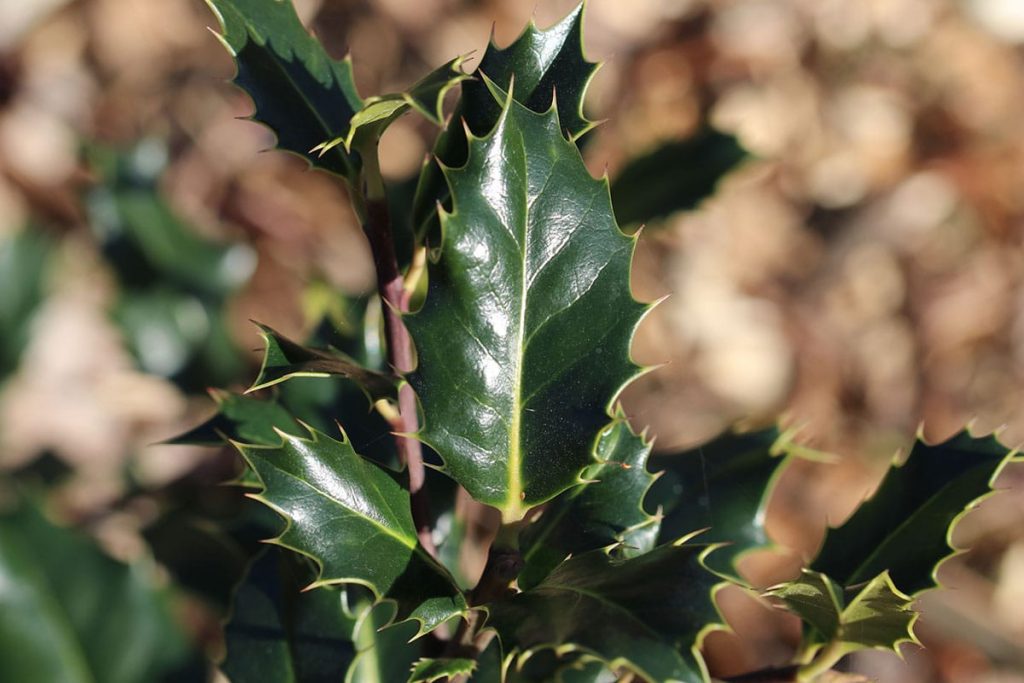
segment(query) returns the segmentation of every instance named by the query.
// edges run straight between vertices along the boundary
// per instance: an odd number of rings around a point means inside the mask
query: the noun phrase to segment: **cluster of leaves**
[[[458,524],[434,531],[442,553],[424,545],[407,476],[363,452],[354,435],[366,414],[334,413],[345,431],[338,437],[298,423],[284,405],[241,396],[220,396],[221,411],[198,431],[231,439],[244,457],[254,497],[282,515],[287,526],[236,593],[224,669],[233,680],[313,680],[327,669],[350,680],[598,680],[625,671],[652,681],[703,681],[708,676],[699,651],[705,633],[721,626],[713,595],[722,582],[742,583],[735,565],[741,554],[768,544],[762,520],[773,485],[795,447],[778,430],[726,435],[696,451],[658,459],[660,479],[650,472],[650,445],[615,408],[617,393],[641,371],[628,357],[633,331],[648,308],[631,298],[629,276],[634,241],[618,228],[607,179],[594,180],[581,160],[577,142],[593,125],[583,113],[583,96],[596,67],[582,56],[582,7],[544,32],[531,25],[505,49],[490,44],[472,78],[462,73],[458,58],[401,93],[362,100],[354,86],[350,61],[333,61],[300,23],[288,3],[269,0],[210,0],[238,69],[236,81],[256,102],[254,118],[276,132],[279,146],[346,181],[371,242],[405,229],[428,257],[425,289],[415,290],[421,274],[412,267],[404,285],[422,304],[401,318],[415,345],[419,365],[411,372],[336,351],[307,349],[266,329],[267,355],[257,387],[302,374],[357,385],[382,413],[393,415],[396,385],[414,388],[423,422],[416,435],[440,471],[477,501],[500,511],[503,522],[477,587],[464,586],[457,567]],[[856,648],[894,648],[913,637],[912,597],[933,585],[935,566],[952,552],[948,534],[960,515],[985,493],[1011,454],[994,440],[962,434],[940,445],[917,444],[905,465],[893,468],[877,494],[842,527],[830,532],[818,557],[799,578],[767,592],[807,623],[799,676],[813,677]],[[376,159],[377,140],[396,117],[412,109],[441,127],[433,156],[422,169],[407,226],[382,226],[371,205],[386,195]],[[441,100],[455,86],[461,89],[454,115],[444,121]],[[435,500],[452,500],[440,477],[427,481]],[[707,163],[727,168],[742,155],[727,152]],[[643,214],[634,201],[627,216]]]
[[[696,202],[743,153],[731,140],[710,132],[626,170],[614,184],[590,176],[577,148],[592,125],[583,112],[583,97],[596,68],[582,54],[582,7],[546,31],[531,25],[507,48],[490,44],[471,78],[457,58],[402,92],[363,99],[356,90],[349,60],[334,60],[303,27],[288,0],[209,0],[238,69],[236,81],[255,102],[254,119],[272,128],[281,147],[345,182],[374,250],[378,273],[399,272],[399,298],[385,276],[377,296],[355,301],[333,296],[323,321],[303,344],[262,326],[267,351],[249,394],[213,391],[218,413],[174,442],[235,445],[245,464],[237,483],[255,500],[234,529],[238,572],[221,671],[232,681],[557,681],[587,683],[625,678],[693,683],[709,680],[700,651],[705,635],[722,625],[714,595],[726,583],[745,586],[736,565],[744,554],[770,545],[763,521],[776,481],[801,448],[779,429],[726,434],[695,450],[652,456],[651,441],[631,428],[616,401],[621,389],[642,372],[629,358],[632,333],[649,307],[632,299],[629,283],[634,240],[619,228]],[[876,494],[827,538],[802,575],[763,594],[804,621],[804,644],[779,679],[812,680],[849,652],[913,642],[914,598],[935,584],[936,566],[954,552],[949,536],[960,517],[990,491],[999,471],[1015,454],[997,442],[964,432],[939,445],[918,441],[905,460],[894,464]],[[175,665],[183,647],[170,623],[164,593],[138,581],[138,571],[108,559],[75,534],[50,525],[31,505],[19,504],[0,520],[0,577],[16,577],[0,585],[0,679],[154,681]],[[238,279],[239,251],[195,241],[154,196],[145,157],[121,159],[96,150],[93,161],[111,181],[89,202],[110,249],[131,251],[118,278],[142,291],[146,315],[136,315],[127,301],[118,313],[145,364],[154,326],[182,324],[181,306],[212,319]],[[412,111],[441,130],[407,206],[383,210],[396,193],[380,178],[376,144],[395,118]],[[496,510],[502,522],[480,579],[465,576],[460,556],[470,543],[457,500],[464,497]],[[154,369],[177,378],[214,374],[228,356],[201,342]],[[650,179],[667,158],[700,156],[686,179]],[[40,296],[32,284],[0,309],[6,327]],[[45,245],[24,240],[1,246],[0,260],[11,254],[44,255]],[[409,438],[421,443],[430,469],[418,484]],[[145,291],[154,269],[169,275],[170,290]],[[417,360],[414,370],[399,359],[410,352],[396,326],[410,333]],[[443,116],[445,95],[459,89],[453,116]],[[107,660],[111,642],[130,642],[123,656]],[[272,545],[254,552],[252,535],[272,536]],[[13,323],[10,345],[25,333]],[[188,573],[168,560],[179,581]],[[0,362],[14,354],[0,345]]]

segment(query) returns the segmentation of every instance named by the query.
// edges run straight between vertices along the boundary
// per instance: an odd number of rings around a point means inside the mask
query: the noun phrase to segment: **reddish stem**
[[[405,291],[403,279],[398,267],[388,208],[385,199],[369,199],[366,204],[366,220],[364,228],[370,244],[376,270],[378,291],[383,301],[383,314],[389,364],[397,371],[403,374],[414,370],[411,338],[401,319],[401,313],[408,311],[409,298]],[[413,518],[421,545],[436,558],[436,549],[433,543],[429,514],[429,504],[425,484],[425,473],[421,443],[416,439],[396,434],[395,438],[400,459],[407,468]],[[409,384],[403,384],[399,391],[399,422],[397,431],[404,435],[416,433],[419,427],[415,394]]]

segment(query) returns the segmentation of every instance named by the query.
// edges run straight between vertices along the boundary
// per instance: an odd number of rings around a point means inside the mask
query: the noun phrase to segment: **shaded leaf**
[[[395,474],[358,455],[345,437],[341,442],[311,429],[309,439],[283,435],[283,443],[277,447],[238,444],[238,448],[266,488],[255,497],[280,513],[288,522],[287,528],[274,542],[315,559],[321,570],[315,585],[358,583],[369,587],[377,597],[396,603],[398,620],[414,619],[420,621],[420,634],[465,611],[465,599],[445,570],[419,545],[410,510],[409,494]]]
[[[422,654],[422,641],[413,641],[417,634],[416,624],[412,622],[390,624],[394,611],[391,606],[384,604],[370,605],[364,601],[357,603],[360,614],[360,618],[355,631],[355,637],[358,653],[345,678],[345,683],[400,683],[405,681],[414,663]]]
[[[248,391],[256,391],[295,377],[323,377],[338,376],[352,381],[373,399],[396,397],[396,380],[382,373],[364,368],[352,358],[339,351],[308,348],[290,340],[266,325],[258,324],[265,344],[264,358],[258,376]]]
[[[815,644],[838,643],[843,654],[865,649],[890,649],[898,652],[898,645],[905,642],[917,642],[912,629],[918,615],[911,608],[912,598],[901,593],[893,584],[888,574],[884,572],[847,596],[829,576],[805,569],[798,579],[769,589],[768,595],[780,599],[787,608],[798,615],[812,630],[809,640]]]
[[[692,545],[668,545],[628,560],[616,560],[597,550],[566,560],[536,587],[505,600],[488,605],[488,627],[496,629],[508,657],[556,647],[561,652],[576,650],[588,653],[616,667],[625,666],[648,680],[699,683],[707,681],[707,671],[698,649],[705,635],[721,622],[712,596],[722,579],[705,568],[702,560],[714,546]]]
[[[891,467],[875,494],[859,508],[845,524],[829,531],[811,568],[828,576],[842,586],[849,587],[870,581],[886,571],[900,591],[912,596],[937,585],[935,576],[939,563],[955,552],[950,539],[953,530],[960,518],[991,492],[993,483],[1001,470],[1017,454],[1004,446],[993,436],[977,438],[965,430],[942,443],[931,445],[918,439],[904,464]]]
[[[127,566],[104,555],[90,539],[49,523],[37,508],[24,504],[0,516],[0,680],[39,683],[150,683],[182,662],[187,653],[186,641],[171,615],[166,592],[156,588],[151,576],[141,565]]]
[[[438,261],[429,265],[429,289],[422,309],[405,319],[418,349],[419,367],[408,379],[419,395],[426,422],[419,436],[440,454],[446,471],[480,501],[501,509],[507,522],[520,518],[528,507],[545,501],[577,483],[583,470],[592,463],[597,433],[608,423],[610,406],[621,388],[638,373],[628,355],[633,331],[646,308],[632,299],[628,282],[634,241],[620,233],[612,214],[606,182],[591,178],[574,145],[562,136],[556,113],[535,114],[508,97],[503,117],[489,137],[473,139],[466,166],[445,171],[453,192],[454,210],[442,216],[444,238]]]
[[[652,468],[666,470],[653,486],[645,502],[651,512],[661,506],[663,513],[658,542],[669,543],[687,534],[705,529],[700,540],[727,544],[707,559],[710,566],[720,572],[735,576],[737,559],[745,552],[770,544],[764,525],[767,503],[787,459],[784,455],[790,447],[789,436],[772,428],[749,433],[727,432],[700,447],[676,454],[655,456]]]
[[[319,42],[306,31],[295,12],[291,0],[207,0],[223,28],[222,41],[234,59],[238,71],[233,81],[250,95],[255,105],[254,119],[268,126],[277,136],[277,147],[303,157],[313,165],[353,181],[359,169],[359,159],[348,154],[342,146],[336,146],[321,155],[311,151],[323,142],[347,136],[351,117],[364,106],[355,86],[350,59],[333,60]]]
[[[678,211],[692,209],[705,199],[712,195],[719,180],[746,158],[747,154],[734,137],[705,127],[691,138],[667,143],[653,151],[630,161],[612,181],[611,192],[617,218],[622,225],[645,224]]]
[[[322,683],[341,681],[356,654],[351,635],[356,619],[344,607],[344,592],[331,588],[303,591],[315,575],[305,559],[277,548],[267,548],[255,560],[234,594],[232,614],[225,626],[226,658],[220,668],[232,683]]]
[[[263,400],[214,389],[209,392],[216,404],[217,412],[209,419],[192,429],[165,442],[169,444],[217,446],[232,441],[269,446],[279,444],[281,439],[276,429],[297,436],[303,434],[300,426],[288,411],[275,400]]]
[[[653,548],[658,532],[658,519],[644,511],[642,502],[655,477],[645,468],[651,445],[633,432],[624,417],[619,416],[601,432],[596,451],[599,464],[592,465],[584,476],[590,483],[578,486],[559,495],[545,509],[539,520],[524,529],[520,535],[520,547],[525,565],[517,580],[520,588],[527,589],[536,584],[569,555],[597,549],[620,542],[619,554],[624,557],[636,556]]]
[[[433,659],[426,658],[416,661],[407,683],[430,683],[462,674],[470,674],[474,671],[476,664],[475,660],[460,658],[451,658]]]
[[[561,127],[575,140],[594,125],[583,114],[583,103],[588,85],[599,65],[587,61],[583,53],[582,26],[585,6],[581,3],[573,12],[552,27],[541,31],[531,22],[517,39],[502,49],[490,41],[476,73],[477,79],[463,83],[461,100],[447,127],[435,144],[434,156],[443,166],[462,166],[468,157],[467,127],[475,136],[484,136],[493,129],[501,114],[501,107],[495,103],[480,75],[485,75],[505,91],[510,90],[515,80],[513,95],[518,102],[536,113],[547,112],[553,105],[557,107]],[[413,212],[416,235],[421,239],[437,226],[436,208],[439,202],[450,208],[449,191],[439,165],[431,159],[424,168],[417,189]]]

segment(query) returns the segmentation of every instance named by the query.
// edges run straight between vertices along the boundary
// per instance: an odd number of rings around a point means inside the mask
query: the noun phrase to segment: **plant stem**
[[[802,683],[814,681],[820,675],[832,669],[847,652],[841,640],[835,640],[819,652],[811,662],[801,667],[798,672],[796,680]]]
[[[399,373],[403,374],[414,370],[411,338],[401,319],[401,314],[408,311],[409,300],[397,261],[393,234],[384,186],[379,167],[376,141],[360,149],[363,165],[362,209],[360,213],[373,257],[377,278],[377,287],[382,303],[388,362]],[[416,398],[411,386],[404,382],[399,389],[399,412],[398,429],[395,438],[400,459],[407,468],[412,515],[421,545],[436,558],[429,517],[429,503],[425,486],[425,471],[420,441],[405,435],[416,433],[419,429]]]

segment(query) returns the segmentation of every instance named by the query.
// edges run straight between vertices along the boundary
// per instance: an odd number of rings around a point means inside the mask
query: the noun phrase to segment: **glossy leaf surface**
[[[810,568],[827,575],[841,585],[847,587],[866,582],[887,571],[900,591],[912,596],[936,585],[935,573],[940,562],[954,553],[950,538],[957,521],[983,497],[991,492],[993,482],[1001,470],[1015,455],[993,436],[977,438],[965,430],[944,442],[933,445],[918,440],[904,464],[890,469],[877,492],[859,508],[844,525],[828,531],[823,546]]]
[[[656,456],[651,469],[665,471],[653,486],[645,504],[652,512],[659,506],[664,510],[658,540],[667,544],[687,534],[703,529],[700,540],[727,544],[707,559],[710,566],[721,572],[736,575],[735,562],[745,552],[771,543],[764,528],[765,512],[770,494],[786,460],[787,439],[775,428],[746,433],[727,432],[700,447],[677,454]]]
[[[232,614],[225,626],[226,657],[220,668],[232,683],[323,683],[342,680],[356,653],[351,638],[356,618],[345,609],[342,591],[329,588],[303,591],[313,578],[313,572],[306,559],[278,548],[268,548],[257,557],[234,594]]]
[[[610,405],[622,387],[638,373],[628,355],[633,331],[646,308],[632,299],[628,281],[634,241],[620,233],[612,214],[606,183],[591,178],[574,145],[562,136],[556,113],[536,114],[508,98],[501,121],[488,137],[471,140],[467,165],[446,171],[455,207],[441,218],[444,237],[439,259],[429,267],[429,287],[423,309],[406,319],[419,355],[419,366],[409,380],[418,393],[426,420],[420,436],[442,456],[445,470],[478,500],[501,509],[507,520],[519,519],[530,506],[546,501],[577,482],[584,468],[593,463],[593,449],[599,431],[608,422]]]
[[[709,551],[709,545],[663,546],[639,557],[617,561],[598,551],[579,555],[560,565],[539,585],[507,600],[489,605],[487,626],[495,628],[508,655],[558,647],[559,652],[578,650],[594,655],[615,667],[624,665],[648,680],[699,683],[707,682],[707,672],[698,650],[705,635],[721,621],[712,596],[722,579],[705,568],[701,557]]]
[[[353,180],[359,168],[359,160],[348,154],[342,146],[336,146],[322,155],[310,151],[326,141],[347,136],[351,117],[362,108],[362,101],[356,90],[349,59],[338,61],[330,57],[319,42],[309,34],[301,23],[290,0],[208,0],[222,27],[222,41],[234,58],[237,68],[234,82],[249,94],[255,105],[254,119],[266,125],[277,135],[277,147],[300,155],[315,166]]]
[[[465,599],[446,571],[419,545],[410,510],[409,494],[396,474],[356,454],[347,440],[338,441],[313,430],[309,439],[285,435],[280,447],[237,445],[265,488],[256,498],[279,512],[288,522],[286,529],[274,542],[310,557],[320,566],[320,575],[314,585],[357,583],[367,586],[379,597],[396,603],[398,620],[417,619],[424,633],[465,610]]]
[[[594,125],[583,116],[583,103],[588,84],[599,65],[587,61],[583,52],[582,38],[583,8],[581,3],[573,12],[552,27],[541,31],[531,22],[519,37],[505,48],[489,43],[476,73],[476,79],[463,83],[461,100],[446,129],[438,139],[434,152],[436,159],[445,166],[462,166],[469,154],[465,126],[476,136],[485,136],[497,122],[501,112],[481,78],[485,75],[505,91],[511,89],[517,101],[538,114],[556,105],[562,127],[574,140]],[[414,215],[416,234],[422,238],[437,220],[436,209],[438,202],[449,205],[449,191],[438,164],[430,160],[424,168],[416,193]]]
[[[357,602],[360,617],[354,633],[358,653],[344,679],[345,683],[401,683],[406,680],[414,664],[422,655],[422,641],[413,640],[417,634],[416,624],[412,622],[391,624],[393,610],[390,605],[382,604],[363,607],[366,602]]]
[[[259,325],[265,345],[264,357],[258,377],[248,391],[266,388],[294,377],[323,377],[338,376],[354,382],[372,399],[389,398],[396,396],[396,379],[379,372],[367,369],[345,354],[334,349],[322,350],[305,347],[285,337],[268,326]]]
[[[643,510],[642,502],[655,477],[646,468],[650,447],[643,437],[633,433],[626,419],[620,416],[601,432],[596,450],[599,463],[590,467],[584,477],[590,482],[560,494],[546,507],[539,520],[524,529],[520,535],[520,547],[525,565],[518,578],[519,587],[525,589],[535,585],[569,555],[602,548],[617,543],[621,544],[616,554],[626,558],[640,554],[654,547],[658,531],[658,519]]]
[[[0,515],[0,680],[39,683],[151,683],[179,663],[187,653],[185,639],[172,618],[167,593],[155,587],[152,576],[141,566],[127,566],[104,555],[89,538],[51,524],[40,511],[25,503],[14,510]]]
[[[887,573],[882,573],[850,595],[845,595],[843,589],[825,575],[805,569],[800,578],[769,590],[767,594],[781,600],[788,609],[798,615],[812,630],[811,643],[841,643],[841,650],[847,653],[863,649],[891,649],[897,651],[900,643],[917,642],[912,629],[918,615],[911,608],[912,599],[900,592],[893,584]]]

